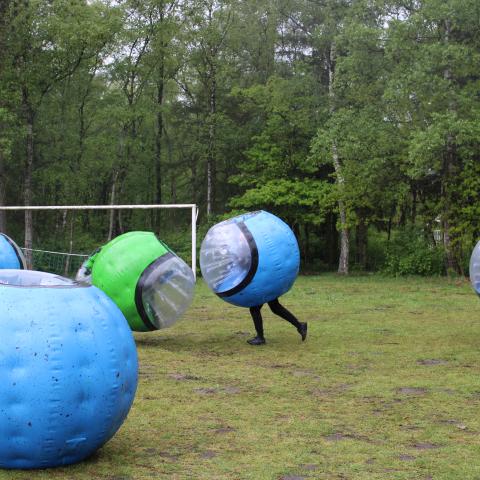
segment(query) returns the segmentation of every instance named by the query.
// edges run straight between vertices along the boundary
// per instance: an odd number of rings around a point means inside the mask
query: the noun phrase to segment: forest
[[[480,234],[480,1],[470,0],[0,0],[0,205],[100,205],[196,203],[199,208],[198,238],[215,222],[239,212],[263,209],[278,215],[291,226],[299,240],[303,273],[328,272],[382,271],[394,275],[467,274],[470,253]],[[98,243],[130,229],[152,229],[183,254],[189,256],[189,220],[169,212],[43,213],[0,211],[0,231],[9,233],[21,246],[89,253]]]

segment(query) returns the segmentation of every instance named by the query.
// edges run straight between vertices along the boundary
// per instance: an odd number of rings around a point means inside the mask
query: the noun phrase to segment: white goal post
[[[0,211],[9,211],[13,210],[18,211],[60,210],[58,211],[75,210],[130,210],[171,209],[191,209],[191,230],[192,254],[191,265],[195,279],[196,279],[196,266],[197,262],[196,245],[196,227],[198,212],[197,204],[153,204],[151,205],[81,205],[59,206],[0,206]]]

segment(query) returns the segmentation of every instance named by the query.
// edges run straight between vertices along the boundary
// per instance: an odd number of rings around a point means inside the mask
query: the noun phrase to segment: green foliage
[[[319,224],[324,222],[326,213],[331,210],[334,201],[332,193],[333,189],[331,184],[317,180],[309,179],[299,180],[280,179],[268,181],[255,188],[247,190],[242,196],[231,201],[230,205],[234,207],[240,207],[248,209],[264,209],[276,212],[281,216],[299,223]]]
[[[384,273],[395,275],[418,275],[425,276],[440,275],[445,272],[445,253],[443,248],[436,246],[425,238],[425,233],[417,228],[410,228],[397,232],[389,243],[386,250],[385,262],[382,269]]]
[[[28,2],[2,2],[0,9],[0,203],[21,204],[28,199],[34,204],[197,203],[200,209],[200,239],[214,220],[242,211],[264,208],[284,218],[297,233],[304,264],[313,269],[332,269],[338,259],[339,229],[350,228],[350,258],[372,269],[380,268],[387,249],[382,241],[390,232],[414,225],[429,231],[437,218],[446,232],[448,265],[460,271],[480,233],[479,139],[480,135],[478,4],[475,0],[428,0],[410,3],[332,0],[323,4],[298,0],[233,2],[229,0],[86,2],[32,0]],[[82,214],[75,222],[76,249],[87,249],[108,237],[109,221]],[[69,221],[34,221],[34,243],[69,248]],[[157,231],[163,226],[156,216],[142,218],[123,213],[114,215],[113,236],[133,227]],[[182,221],[167,221],[173,243],[188,256]],[[354,233],[358,229],[369,230],[369,239],[361,239],[360,252],[368,245],[366,262],[357,256]],[[392,267],[392,271],[439,271],[412,260],[410,265]],[[7,229],[23,238],[22,216],[7,221]]]

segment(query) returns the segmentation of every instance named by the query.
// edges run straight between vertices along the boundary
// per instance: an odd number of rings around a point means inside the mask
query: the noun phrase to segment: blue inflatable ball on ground
[[[472,253],[469,266],[469,270],[471,283],[476,293],[480,296],[480,240],[476,245]]]
[[[130,328],[121,312],[105,294],[95,287],[82,284],[52,274],[23,270],[0,270],[0,377],[2,381],[0,400],[0,468],[27,469],[53,467],[78,462],[89,456],[113,436],[123,423],[133,402],[137,384],[138,368],[136,349]]]
[[[232,304],[245,307],[257,306],[275,299],[288,291],[293,284],[298,274],[300,258],[298,244],[294,234],[288,225],[274,215],[265,211],[257,211],[235,217],[215,225],[209,230],[201,245],[200,264],[202,275],[209,287],[220,297]]]
[[[23,254],[21,250],[12,239],[5,234],[0,233],[0,269],[25,269],[25,259]]]

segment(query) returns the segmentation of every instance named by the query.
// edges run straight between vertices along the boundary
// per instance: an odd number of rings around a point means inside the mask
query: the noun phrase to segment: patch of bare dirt
[[[448,362],[444,360],[438,359],[423,359],[421,360],[417,360],[417,364],[419,365],[426,366],[430,366],[443,365],[448,364]]]
[[[200,457],[203,459],[209,459],[213,458],[217,456],[217,453],[211,450],[207,450],[201,454]]]
[[[423,442],[419,443],[416,443],[411,446],[417,450],[428,450],[440,448],[440,445],[433,444],[428,442]]]
[[[230,395],[239,394],[241,391],[238,387],[230,386],[226,387],[222,387],[218,388],[210,387],[206,387],[198,388],[194,389],[194,392],[199,394],[202,395],[225,394]]]
[[[420,387],[400,387],[395,391],[399,394],[417,396],[425,395],[428,391],[426,388]]]
[[[406,454],[402,454],[398,456],[398,459],[402,461],[413,461],[417,458],[416,457],[411,455]]]
[[[236,430],[235,428],[228,426],[224,426],[226,427],[221,427],[214,430],[214,433],[219,434],[227,434],[233,432],[237,431]]]
[[[185,381],[198,380],[202,380],[202,378],[197,376],[187,374],[175,373],[174,373],[166,375],[170,378],[179,381]]]

